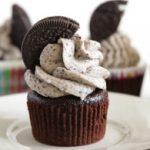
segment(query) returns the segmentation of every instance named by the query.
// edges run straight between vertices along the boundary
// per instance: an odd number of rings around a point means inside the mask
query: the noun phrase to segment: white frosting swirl
[[[41,67],[37,66],[36,65],[35,74],[32,74],[30,70],[26,71],[25,75],[25,79],[28,85],[31,89],[44,96],[49,97],[58,97],[70,94],[79,97],[83,100],[88,95],[93,92],[97,88],[102,89],[106,89],[106,84],[105,79],[109,76],[109,72],[104,68],[100,67],[100,63],[103,58],[102,54],[100,51],[100,44],[97,42],[88,40],[84,40],[79,37],[74,37],[71,39],[65,39],[61,38],[58,42],[58,44],[48,44],[43,50],[40,56],[40,63]]]
[[[107,68],[121,68],[134,66],[138,64],[140,58],[138,52],[134,49],[136,48],[132,47],[130,41],[127,36],[119,32],[117,32],[115,33],[105,40],[104,39],[101,43],[101,50],[104,56],[104,60],[101,65]]]
[[[21,59],[21,53],[19,49],[14,45],[12,44],[10,36],[11,28],[11,20],[10,22],[9,20],[5,22],[4,25],[3,24],[0,28],[0,59],[5,60],[14,60]]]

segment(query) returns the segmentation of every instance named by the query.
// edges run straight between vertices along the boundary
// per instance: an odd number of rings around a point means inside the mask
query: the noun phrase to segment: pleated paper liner
[[[107,79],[107,87],[108,91],[111,91],[116,92],[129,94],[139,96],[140,94],[142,85],[145,72],[146,68],[146,67],[145,63],[141,62],[137,65],[138,66],[125,68],[115,69],[110,69],[111,75],[109,79]]]
[[[1,61],[0,64],[0,95],[10,94],[14,93],[18,93],[23,92],[28,90],[28,88],[25,82],[24,77],[25,68],[22,62],[23,61],[17,60],[19,61]]]
[[[98,92],[91,97],[91,102],[90,100],[86,101],[81,101],[80,99],[73,96],[68,96],[57,98],[58,99],[46,98],[40,96],[34,92],[30,92],[28,96],[28,103],[27,101],[28,106],[31,123],[33,136],[37,141],[51,145],[68,146],[75,146],[88,144],[93,143],[103,138],[105,133],[107,118],[108,100],[107,93],[102,92]],[[92,100],[96,98],[98,100]]]

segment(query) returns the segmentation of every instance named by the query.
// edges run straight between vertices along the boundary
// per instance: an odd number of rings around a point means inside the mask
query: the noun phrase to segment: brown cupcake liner
[[[106,80],[107,82],[107,87],[108,91],[118,92],[123,93],[129,94],[137,96],[139,96],[141,91],[143,80],[146,68],[146,65],[142,62],[137,65],[138,66],[125,68],[119,69],[111,69],[110,72],[111,73],[110,78]]]
[[[107,115],[108,104],[108,100],[107,99],[103,99],[99,101],[85,102],[79,104],[75,104],[59,105],[60,104],[47,105],[47,103],[40,103],[40,101],[36,101],[28,99],[28,103],[27,101],[28,106],[31,123],[32,129],[33,134],[34,138],[40,142],[52,145],[67,146],[75,146],[88,144],[93,143],[103,138],[104,134],[105,134]]]
[[[118,92],[121,93],[129,94],[137,96],[140,96],[140,94],[142,86],[144,75],[144,74],[131,78],[117,79],[108,79],[107,82],[107,87],[108,91]]]

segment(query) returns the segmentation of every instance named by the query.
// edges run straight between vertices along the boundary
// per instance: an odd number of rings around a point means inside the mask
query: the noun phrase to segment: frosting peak
[[[102,62],[102,66],[109,68],[118,68],[129,67],[137,65],[140,59],[138,52],[136,51],[134,47],[132,47],[131,43],[128,37],[125,35],[119,32],[117,32],[113,34],[108,38],[106,39],[101,42],[101,50],[104,56],[104,61]]]
[[[4,25],[3,24],[0,28],[0,59],[8,60],[12,60],[21,59],[21,54],[19,49],[14,45],[13,45],[10,37],[11,27],[11,21],[9,20],[5,22]]]
[[[60,38],[57,44],[48,44],[43,50],[40,56],[40,63],[41,67],[36,65],[35,75],[28,70],[25,75],[25,79],[30,88],[35,91],[44,96],[57,97],[70,94],[79,97],[83,100],[88,95],[93,92],[97,88],[102,89],[106,89],[105,79],[109,76],[109,72],[104,68],[100,67],[100,63],[103,58],[102,54],[100,51],[100,44],[97,42],[83,39],[77,36],[76,36],[71,39]],[[48,92],[46,89],[50,85],[52,90]],[[36,84],[38,80],[38,85]],[[32,80],[31,78],[32,75]]]

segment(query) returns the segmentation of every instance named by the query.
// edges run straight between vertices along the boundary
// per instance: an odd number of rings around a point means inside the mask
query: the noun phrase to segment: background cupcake
[[[108,90],[118,92],[131,94],[136,95],[140,95],[140,92],[144,75],[145,69],[145,64],[143,63],[141,58],[136,50],[132,45],[132,44],[129,39],[125,34],[120,31],[118,31],[118,26],[119,24],[124,11],[125,6],[127,2],[125,1],[119,0],[117,1],[109,1],[98,6],[91,17],[90,26],[91,39],[98,41],[101,43],[101,52],[102,50],[104,56],[104,60],[102,63],[102,65],[110,70],[111,74],[110,78],[107,81],[108,86]]]
[[[7,20],[0,28],[0,95],[12,93],[21,92],[27,90],[27,87],[24,81],[24,77],[23,76],[25,69],[24,65],[22,61],[21,50],[21,46],[22,40],[25,34],[31,26],[30,20],[29,19],[26,13],[22,8],[15,4],[12,8],[12,15],[11,19]]]
[[[103,138],[105,134],[107,118],[108,98],[105,79],[109,76],[109,72],[100,66],[100,61],[102,58],[102,54],[99,50],[101,45],[97,42],[83,39],[77,35],[74,35],[80,25],[74,20],[64,17],[56,16],[55,17],[51,17],[41,20],[32,27],[26,35],[23,41],[22,48],[23,59],[25,64],[28,69],[25,73],[25,80],[32,91],[28,93],[28,99],[27,103],[32,127],[32,131],[34,138],[40,142],[53,145],[66,146],[75,146],[93,143]]]

